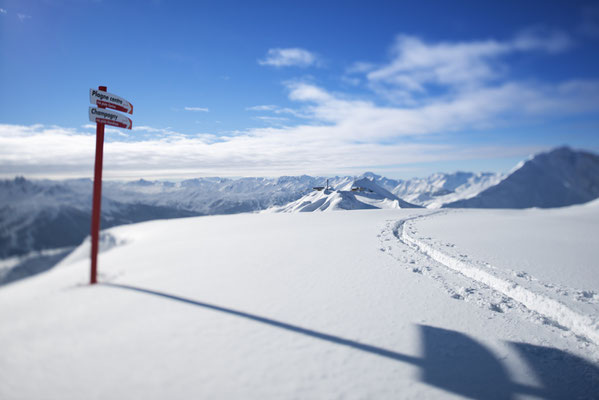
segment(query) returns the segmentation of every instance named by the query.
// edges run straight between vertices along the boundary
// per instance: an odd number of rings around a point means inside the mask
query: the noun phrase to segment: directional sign
[[[112,109],[130,114],[134,113],[133,112],[133,105],[126,100],[116,95],[107,92],[94,89],[90,89],[90,103],[95,104],[101,107]]]
[[[89,117],[90,121],[102,124],[114,126],[127,129],[132,129],[132,121],[127,117],[119,113],[105,109],[101,109],[93,107],[89,107]]]

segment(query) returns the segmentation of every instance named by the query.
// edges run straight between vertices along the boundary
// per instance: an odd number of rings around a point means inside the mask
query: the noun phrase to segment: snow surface
[[[244,214],[159,221],[116,227],[103,232],[100,258],[101,284],[89,287],[89,243],[84,243],[53,270],[0,288],[0,399],[31,398],[90,399],[287,398],[595,398],[599,390],[599,352],[597,344],[499,292],[434,260],[401,237],[400,227],[431,223],[440,217],[440,225],[449,228],[446,217],[421,208],[323,213]],[[510,223],[535,234],[527,219],[530,213],[520,212],[523,216]],[[569,248],[570,240],[544,250],[557,256]],[[475,218],[494,219],[494,213],[478,210]],[[565,218],[562,225],[578,224],[574,219]],[[461,249],[477,254],[474,247]]]
[[[497,210],[483,212],[476,210],[448,213],[440,213],[429,218],[414,218],[401,227],[400,238],[442,264],[489,286],[547,317],[575,333],[599,344],[599,273],[597,261],[599,254],[599,238],[596,234],[599,223],[599,213],[592,207],[571,207],[546,211],[536,210],[517,211]],[[496,304],[497,308],[503,312],[504,304]]]

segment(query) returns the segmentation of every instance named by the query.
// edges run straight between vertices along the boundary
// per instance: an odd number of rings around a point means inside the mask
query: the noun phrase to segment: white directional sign
[[[116,95],[107,92],[94,89],[90,89],[90,100],[91,104],[95,104],[98,106],[116,110],[130,114],[132,114],[133,110],[133,105],[126,100]]]
[[[110,110],[91,107],[89,109],[89,117],[90,121],[102,124],[114,126],[127,129],[132,129],[132,121],[127,117],[119,113]]]

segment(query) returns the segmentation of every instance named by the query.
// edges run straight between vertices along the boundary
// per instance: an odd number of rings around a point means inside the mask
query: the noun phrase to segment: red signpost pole
[[[97,259],[99,243],[100,218],[101,214],[101,201],[102,179],[103,150],[104,136],[104,129],[105,125],[102,123],[97,123],[96,136],[96,143],[95,166],[94,175],[93,198],[92,210],[91,231],[91,271],[90,284],[93,284],[97,283]],[[97,88],[101,91],[107,91],[107,86],[100,86]],[[98,108],[106,108],[99,105]]]

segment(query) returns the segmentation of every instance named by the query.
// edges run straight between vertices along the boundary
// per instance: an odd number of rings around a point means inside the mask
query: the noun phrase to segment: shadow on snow
[[[413,365],[420,368],[420,377],[423,382],[449,392],[475,399],[510,399],[519,394],[548,399],[599,399],[599,367],[581,358],[558,349],[523,343],[509,342],[533,372],[541,386],[535,387],[512,382],[507,370],[496,356],[483,345],[466,335],[458,332],[425,325],[419,325],[423,351],[422,357],[414,357],[378,347],[244,312],[161,292],[128,285],[112,283],[102,283],[103,286],[130,290],[157,296],[232,315],[350,348]]]

